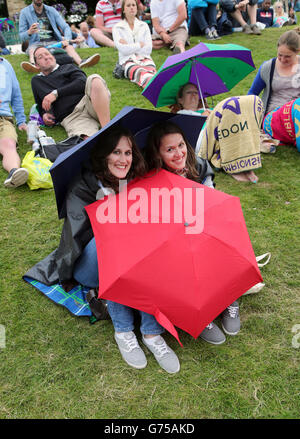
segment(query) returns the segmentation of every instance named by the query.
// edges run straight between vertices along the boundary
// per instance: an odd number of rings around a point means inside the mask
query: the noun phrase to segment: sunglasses
[[[112,5],[113,12],[116,16],[117,12],[117,6],[114,2]]]

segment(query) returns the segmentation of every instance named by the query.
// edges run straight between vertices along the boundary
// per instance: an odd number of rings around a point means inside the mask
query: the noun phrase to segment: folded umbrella
[[[176,98],[179,88],[189,82],[197,86],[204,107],[203,98],[220,94],[230,90],[247,75],[255,69],[250,50],[242,46],[234,44],[209,44],[199,43],[198,45],[180,54],[169,56],[145,88],[142,93],[155,107],[160,107],[176,103]]]
[[[92,226],[96,241],[99,270],[99,297],[117,302],[154,315],[159,323],[179,340],[175,326],[187,332],[196,338],[208,324],[228,306],[253,286],[262,281],[245,223],[239,199],[164,170],[157,172],[150,172],[145,178],[136,180],[127,185],[118,195],[111,195],[86,207]]]

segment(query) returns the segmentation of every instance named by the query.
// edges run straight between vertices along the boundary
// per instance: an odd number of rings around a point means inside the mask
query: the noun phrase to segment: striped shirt
[[[96,6],[96,17],[98,16],[102,16],[103,18],[104,26],[108,28],[111,28],[121,20],[121,2],[119,1],[115,2],[113,6],[112,3],[108,0],[99,0]],[[116,13],[114,13],[113,7],[115,5],[115,9]]]

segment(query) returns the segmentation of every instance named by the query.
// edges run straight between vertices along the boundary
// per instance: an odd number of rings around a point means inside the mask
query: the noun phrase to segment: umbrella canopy
[[[154,76],[142,93],[155,107],[160,107],[176,103],[176,99],[177,93],[180,87],[188,82],[195,84],[199,91],[201,99],[229,91],[240,81],[251,72],[255,69],[250,50],[242,46],[234,44],[223,44],[225,45],[199,43],[198,45],[180,54],[169,56],[165,62]]]
[[[99,297],[111,300],[154,315],[159,323],[179,340],[175,325],[196,338],[208,324],[226,308],[251,287],[262,281],[245,223],[239,199],[164,170],[159,170],[132,182],[117,195],[109,196],[86,207],[92,225],[97,247],[99,270]],[[162,194],[163,199],[159,201],[158,192]]]
[[[171,120],[182,128],[190,144],[195,148],[200,131],[205,121],[205,118],[200,118],[196,125],[194,116],[169,113],[152,110],[147,110],[128,106],[123,108],[107,125],[98,132],[72,148],[59,155],[50,169],[54,187],[59,218],[63,218],[65,214],[64,200],[67,193],[69,184],[80,170],[83,162],[88,159],[91,150],[95,145],[100,144],[103,136],[110,130],[118,124],[120,124],[129,129],[135,137],[137,144],[140,148],[144,147],[148,131],[154,123],[162,121]]]

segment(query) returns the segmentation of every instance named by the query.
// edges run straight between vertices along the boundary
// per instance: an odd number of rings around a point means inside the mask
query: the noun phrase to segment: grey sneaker
[[[210,40],[214,40],[215,39],[212,31],[210,30],[206,33],[205,34],[206,39]]]
[[[166,372],[171,373],[177,373],[180,369],[180,364],[177,356],[173,350],[167,345],[165,341],[161,336],[157,336],[155,342],[152,344],[149,343],[147,337],[145,340],[144,335],[142,338],[143,342],[147,347],[154,355],[158,363]]]
[[[211,31],[213,36],[215,40],[218,39],[220,39],[221,38],[218,33],[216,29],[214,29]]]
[[[243,32],[247,34],[253,34],[253,32],[251,28],[247,23],[244,27],[243,25]]]
[[[218,326],[212,322],[208,325],[207,325],[200,335],[200,338],[209,343],[217,345],[224,343],[226,340],[226,338],[222,331],[220,330]]]
[[[135,335],[132,331],[123,333],[113,335],[114,336],[118,346],[121,354],[126,363],[131,366],[137,369],[145,368],[147,364],[147,360],[145,355],[143,351],[139,345]]]
[[[88,58],[83,60],[82,61],[79,65],[80,68],[89,67],[93,66],[99,62],[100,60],[100,55],[98,54],[94,54]]]
[[[27,169],[23,168],[13,168],[9,173],[8,177],[4,182],[4,186],[8,188],[15,188],[20,186],[26,183],[29,174]]]
[[[261,35],[261,31],[260,30],[256,24],[252,24],[254,25],[251,25],[251,29],[253,34],[257,35]]]
[[[240,330],[239,306],[237,301],[235,301],[224,311],[223,312],[221,316],[222,327],[226,334],[231,335],[236,335]]]

